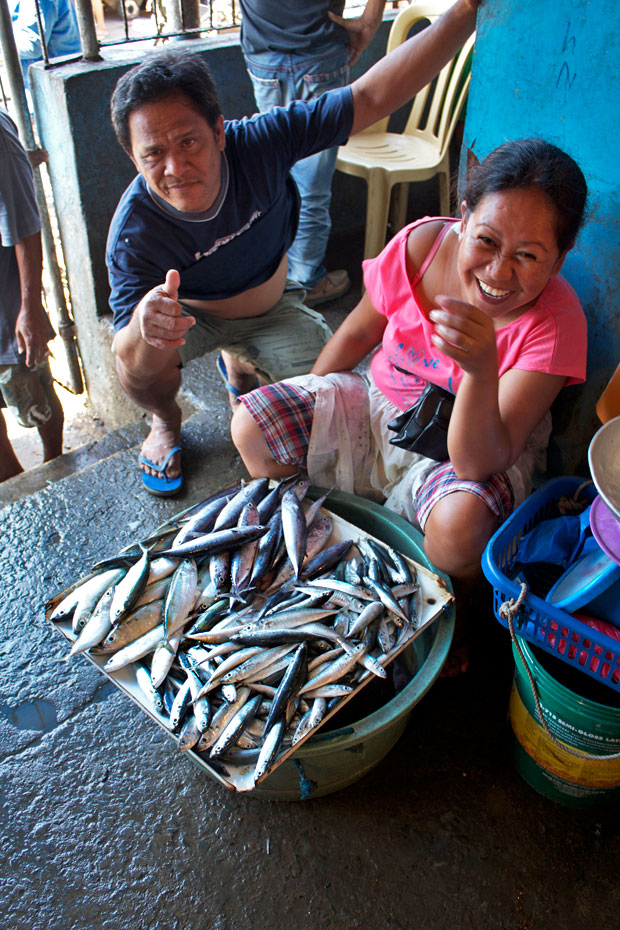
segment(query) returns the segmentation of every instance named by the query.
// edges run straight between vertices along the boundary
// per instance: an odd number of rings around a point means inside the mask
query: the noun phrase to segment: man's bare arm
[[[436,21],[385,56],[352,84],[354,111],[352,134],[359,132],[378,120],[392,113],[412,98],[422,88],[432,80],[439,71],[458,51],[475,28],[479,0],[458,0]]]
[[[32,367],[42,361],[46,353],[50,330],[49,321],[42,303],[42,253],[41,234],[38,232],[21,240],[15,246],[19,275],[21,294],[21,307],[17,318],[15,330],[18,350],[25,353],[25,362],[28,367]]]

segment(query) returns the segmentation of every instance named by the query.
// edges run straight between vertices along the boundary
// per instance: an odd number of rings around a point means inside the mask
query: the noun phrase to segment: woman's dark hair
[[[215,127],[221,111],[216,88],[207,64],[200,56],[183,51],[167,51],[153,54],[124,74],[118,81],[111,99],[111,116],[116,136],[126,152],[130,153],[129,118],[132,112],[147,104],[181,93],[189,99],[198,113],[204,117],[211,128]]]
[[[563,252],[571,247],[584,220],[587,195],[587,185],[582,171],[573,159],[558,147],[538,138],[530,138],[507,142],[494,150],[478,165],[474,168],[467,182],[464,198],[468,211],[473,211],[487,194],[506,190],[536,187],[545,194],[555,209],[557,217],[556,237],[559,249]]]

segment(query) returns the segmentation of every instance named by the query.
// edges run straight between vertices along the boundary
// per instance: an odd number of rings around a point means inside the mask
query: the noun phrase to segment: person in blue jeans
[[[72,0],[39,0],[39,5],[48,57],[53,58],[81,54],[81,46],[76,16]],[[29,88],[28,69],[32,63],[43,59],[43,51],[39,31],[35,0],[9,0],[13,31],[23,73],[26,88]]]
[[[349,67],[356,62],[375,34],[382,20],[386,0],[368,0],[362,16],[352,19],[343,19],[344,0],[296,0],[284,4],[279,0],[240,0],[242,14],[241,45],[259,111],[264,112],[276,106],[284,106],[294,100],[312,100],[329,90],[349,84]],[[290,277],[307,289],[306,304],[314,307],[342,296],[350,287],[349,274],[343,269],[327,272],[323,262],[331,229],[330,208],[332,179],[335,169],[338,145],[297,162],[291,172],[302,198],[297,235],[288,253]]]

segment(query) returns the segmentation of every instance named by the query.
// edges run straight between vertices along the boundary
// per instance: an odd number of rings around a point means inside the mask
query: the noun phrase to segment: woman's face
[[[480,202],[475,210],[468,214],[466,203],[462,204],[463,223],[459,244],[457,265],[464,299],[480,309],[503,326],[515,319],[532,306],[552,275],[560,270],[565,253],[560,253],[556,236],[556,211],[546,195],[537,188],[509,190],[487,194]]]

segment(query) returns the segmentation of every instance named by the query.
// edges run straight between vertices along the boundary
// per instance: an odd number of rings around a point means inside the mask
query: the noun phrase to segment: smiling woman
[[[243,398],[233,421],[233,438],[251,475],[281,475],[306,467],[313,483],[380,498],[425,531],[425,550],[434,565],[450,574],[455,583],[470,583],[480,575],[480,558],[491,533],[530,490],[534,467],[540,466],[550,431],[550,406],[562,387],[585,379],[586,322],[576,294],[558,272],[582,222],[587,191],[582,172],[567,154],[540,139],[506,143],[479,165],[465,193],[460,219],[427,218],[402,229],[377,258],[364,262],[365,295],[325,347],[309,376],[258,389]],[[429,457],[417,440],[413,452],[390,442],[390,422],[416,403],[429,382],[455,395],[447,436],[448,457],[442,462]],[[379,344],[365,377],[351,372]]]
[[[464,201],[460,235],[462,240],[458,256],[458,272],[463,284],[463,298],[477,306],[496,322],[496,327],[506,325],[532,307],[551,276],[559,272],[566,252],[560,252],[556,232],[556,210],[546,196],[539,188],[526,188],[487,194],[480,206],[473,214]]]

